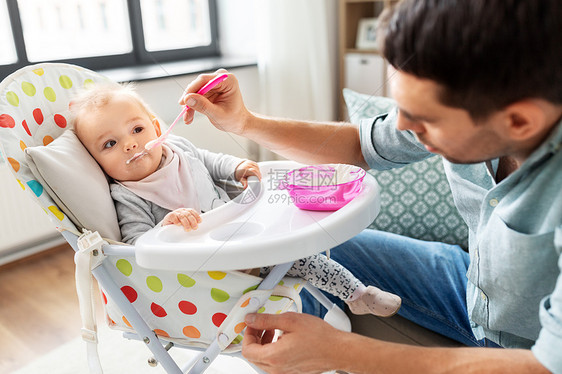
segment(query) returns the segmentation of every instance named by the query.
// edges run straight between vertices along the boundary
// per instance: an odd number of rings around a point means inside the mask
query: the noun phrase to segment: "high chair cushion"
[[[221,332],[226,332],[230,338],[235,337],[226,352],[235,352],[241,349],[242,331],[246,325],[242,322],[228,323],[247,313],[240,309],[251,309],[250,301],[243,296],[256,289],[263,279],[240,271],[184,271],[156,270],[139,266],[133,257],[108,256],[102,265],[107,271],[116,285],[153,331],[162,338],[182,345],[206,348]],[[303,279],[292,277],[285,277],[274,289],[273,293],[257,313],[279,314],[290,310],[294,302],[301,303],[296,297],[304,285]],[[106,320],[111,328],[130,332],[135,330],[122,311],[120,306],[107,291],[101,288],[103,304],[106,314]],[[227,319],[232,313],[233,317]]]
[[[43,186],[59,207],[79,228],[86,228],[98,231],[102,237],[118,241],[121,240],[120,232],[114,205],[110,195],[107,179],[101,169],[81,143],[72,130],[68,130],[46,146],[29,147],[25,149],[26,159],[31,170],[37,179]]]
[[[11,74],[0,83],[0,147],[11,170],[22,188],[38,202],[56,227],[62,230],[66,229],[77,230],[76,225],[58,205],[52,197],[50,191],[55,189],[43,185],[29,167],[25,150],[28,148],[46,146],[65,133],[71,125],[69,103],[78,91],[92,84],[110,81],[106,77],[90,70],[73,65],[57,63],[45,63],[25,67]],[[73,198],[77,192],[73,173],[84,169],[83,162],[77,159],[66,157],[58,160],[61,171],[48,180],[58,179],[59,183],[65,183]],[[97,206],[96,204],[83,205],[81,213]],[[58,199],[66,201],[61,191],[57,190]],[[73,217],[82,215],[73,211]],[[108,215],[105,211],[100,220]],[[43,152],[50,152],[50,146]]]

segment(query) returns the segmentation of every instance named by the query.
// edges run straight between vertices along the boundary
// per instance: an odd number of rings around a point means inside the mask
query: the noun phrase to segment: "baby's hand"
[[[174,225],[183,226],[184,230],[186,231],[197,230],[198,224],[202,222],[202,220],[198,212],[193,209],[189,208],[179,208],[167,214],[164,218],[162,222],[162,226],[169,225]]]
[[[261,181],[261,173],[258,165],[255,161],[245,160],[236,167],[235,174],[235,179],[243,184],[244,190],[248,185],[247,179],[251,176],[257,176]]]

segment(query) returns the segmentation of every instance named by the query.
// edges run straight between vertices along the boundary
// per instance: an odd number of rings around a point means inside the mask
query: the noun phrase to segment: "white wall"
[[[217,3],[219,23],[219,40],[222,54],[228,56],[257,56],[257,49],[255,9],[255,2],[261,0],[218,0]]]
[[[11,174],[10,166],[6,163],[0,163],[0,265],[17,259],[41,250],[49,248],[64,242],[63,238],[56,230],[41,207],[34,201],[28,192],[24,191],[16,180]]]

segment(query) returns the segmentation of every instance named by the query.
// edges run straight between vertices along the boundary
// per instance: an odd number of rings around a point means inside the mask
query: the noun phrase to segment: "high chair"
[[[92,275],[98,281],[108,326],[124,332],[125,337],[143,341],[152,352],[151,364],[160,363],[167,373],[202,373],[220,353],[238,353],[241,348],[245,314],[254,312],[279,313],[289,310],[300,311],[300,290],[305,286],[329,311],[324,319],[339,328],[350,331],[348,317],[321,293],[301,279],[284,277],[294,260],[328,249],[356,235],[372,221],[378,212],[377,185],[371,176],[366,177],[364,190],[357,198],[336,213],[299,211],[287,201],[272,207],[272,196],[285,196],[270,186],[280,169],[288,171],[299,164],[288,162],[268,162],[259,164],[265,179],[260,183],[257,179],[250,181],[249,187],[231,202],[202,215],[203,223],[196,236],[190,236],[177,227],[156,227],[138,240],[135,246],[120,243],[119,227],[105,175],[71,131],[65,131],[70,123],[69,103],[78,90],[88,85],[109,81],[103,75],[74,65],[45,63],[22,68],[0,82],[0,158],[8,162],[21,187],[32,195],[75,251],[77,289],[83,322],[82,337],[87,343],[89,368],[92,373],[102,373],[97,353],[97,335],[91,288]],[[167,352],[172,346],[202,350],[194,360],[179,366]],[[267,265],[277,265],[265,279],[236,270]]]

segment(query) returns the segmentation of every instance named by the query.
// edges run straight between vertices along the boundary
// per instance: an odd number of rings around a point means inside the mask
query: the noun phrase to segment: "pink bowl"
[[[362,189],[362,182],[366,174],[362,168],[351,165],[341,164],[327,164],[323,165],[315,165],[293,170],[286,174],[285,179],[282,184],[288,191],[292,201],[298,208],[308,210],[331,211],[339,209],[348,203],[360,193]]]

